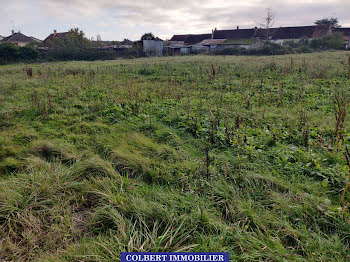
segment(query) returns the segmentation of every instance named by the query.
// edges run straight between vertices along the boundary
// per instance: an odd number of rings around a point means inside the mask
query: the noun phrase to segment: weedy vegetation
[[[0,261],[119,261],[121,251],[228,251],[232,261],[346,261],[350,259],[349,173],[350,119],[349,115],[350,83],[350,59],[347,51],[262,57],[189,56],[94,62],[67,62],[0,66]]]

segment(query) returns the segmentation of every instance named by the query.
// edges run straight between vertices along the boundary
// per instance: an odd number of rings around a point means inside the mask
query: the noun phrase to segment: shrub
[[[261,55],[276,55],[291,54],[296,52],[290,47],[272,43],[267,43],[269,44],[266,44],[261,48],[256,49],[256,54]],[[254,50],[253,48],[252,51]]]
[[[19,47],[11,43],[2,43],[4,44],[0,44],[0,60],[5,61],[14,61],[18,59],[19,53]]]
[[[38,52],[34,49],[33,48],[28,46],[22,47],[18,47],[17,45],[10,43],[2,43],[4,44],[0,44],[0,63],[14,62],[23,61],[33,60],[38,58]]]
[[[298,48],[295,49],[296,53],[310,53],[314,52],[314,49],[310,48],[312,47],[307,46],[303,45],[305,46],[302,46]]]
[[[243,52],[247,50],[243,48],[227,48],[219,50],[214,50],[210,52],[211,54],[218,55],[239,55],[243,53]]]
[[[19,49],[19,55],[22,60],[30,60],[37,59],[39,52],[34,49],[30,47],[26,46]]]
[[[260,48],[249,49],[241,48],[230,48],[219,50],[215,50],[211,52],[210,53],[214,55],[280,55],[287,54],[296,53],[294,49],[290,47],[272,43],[266,43]]]
[[[325,36],[321,38],[314,39],[310,42],[310,46],[313,48],[322,49],[342,49],[343,47],[344,37],[342,33],[337,32],[330,35]]]

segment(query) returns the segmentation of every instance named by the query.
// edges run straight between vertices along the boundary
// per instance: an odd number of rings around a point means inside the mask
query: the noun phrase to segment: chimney
[[[14,35],[14,30],[11,30],[11,34]]]
[[[58,35],[57,34],[57,30],[54,30],[54,36]]]
[[[237,31],[239,28],[239,24],[237,27]]]
[[[213,31],[212,29],[211,39],[214,39],[215,37],[215,33],[217,30],[216,26]]]

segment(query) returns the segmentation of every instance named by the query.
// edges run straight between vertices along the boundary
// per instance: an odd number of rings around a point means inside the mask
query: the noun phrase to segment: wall
[[[209,50],[209,47],[208,46],[194,45],[193,45],[191,49],[191,52],[205,51]]]
[[[183,46],[185,45],[184,41],[167,41],[166,40],[165,45],[170,46]]]
[[[237,44],[234,45],[230,44],[221,44],[223,45],[218,45],[217,49],[235,48],[242,48],[249,49],[250,47],[250,45],[246,44],[248,45],[244,44],[239,45]]]
[[[29,44],[28,42],[9,42],[5,41],[8,43],[11,43],[16,45],[20,47],[23,47]]]
[[[182,47],[184,48],[180,48],[180,54],[189,54],[190,52],[190,48],[186,47]]]
[[[27,42],[20,42],[16,43],[18,46],[23,47],[27,45],[28,44],[30,43]]]
[[[163,41],[151,40],[143,40],[143,50],[147,56],[162,56],[163,54]]]

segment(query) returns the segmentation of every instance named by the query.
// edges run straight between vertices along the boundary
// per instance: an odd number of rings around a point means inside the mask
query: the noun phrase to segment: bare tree
[[[264,18],[263,17],[263,22],[260,24],[263,29],[263,33],[266,40],[268,42],[271,37],[273,32],[272,32],[271,28],[272,28],[275,22],[276,12],[276,11],[271,8],[267,8],[266,10],[266,14]]]

